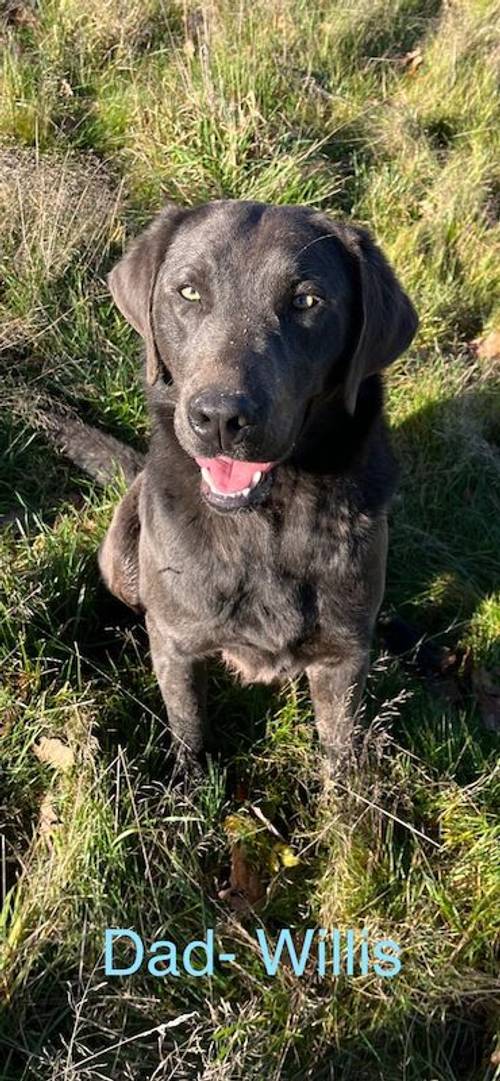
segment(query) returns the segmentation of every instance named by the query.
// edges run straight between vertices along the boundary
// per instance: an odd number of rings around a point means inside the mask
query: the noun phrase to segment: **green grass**
[[[12,7],[0,23],[0,340],[3,391],[0,408],[1,732],[1,1081],[200,1078],[204,1081],[262,1081],[493,1081],[500,1073],[490,1059],[498,1038],[500,895],[500,782],[497,734],[488,731],[472,687],[423,682],[376,647],[366,700],[367,740],[363,770],[324,790],[308,699],[301,685],[272,698],[263,688],[245,692],[214,671],[210,699],[217,752],[205,781],[189,796],[170,779],[163,707],[150,669],[144,628],[109,598],[98,580],[95,553],[122,485],[101,492],[52,449],[36,407],[54,399],[140,449],[148,437],[136,338],[113,307],[103,278],[122,248],[167,196],[190,204],[220,195],[309,204],[370,225],[420,310],[421,330],[408,355],[388,373],[388,411],[403,476],[392,514],[386,611],[397,610],[436,642],[472,648],[474,672],[498,673],[500,662],[500,363],[475,354],[470,342],[499,328],[498,6],[490,0],[403,0],[210,2],[43,0],[36,7]],[[402,973],[391,982],[372,976],[320,981],[309,968],[301,979],[284,967],[275,978],[264,978],[252,935],[256,925],[273,935],[283,926],[367,927],[373,937],[393,937],[404,946]],[[103,976],[103,930],[112,925],[133,926],[150,938],[172,937],[182,945],[214,925],[220,946],[238,954],[238,966],[218,966],[213,977],[157,980],[147,974],[114,980]],[[234,912],[219,893],[227,876],[235,833],[267,893],[254,914]],[[68,744],[75,764],[66,771],[40,762],[33,749],[45,735]],[[283,860],[269,820],[300,862]]]

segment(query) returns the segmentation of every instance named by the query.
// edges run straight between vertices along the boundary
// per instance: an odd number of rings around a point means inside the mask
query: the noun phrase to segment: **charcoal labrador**
[[[109,275],[109,287],[119,310],[144,340],[147,393],[153,433],[145,465],[116,510],[100,552],[100,568],[110,590],[128,604],[144,611],[154,668],[166,706],[173,740],[180,755],[194,759],[202,753],[207,658],[218,656],[246,683],[282,681],[307,673],[320,741],[333,764],[351,744],[353,723],[368,668],[371,637],[384,590],[387,543],[387,512],[397,476],[383,417],[382,371],[407,348],[417,329],[417,314],[383,254],[363,227],[336,222],[312,208],[223,200],[188,209],[169,204],[139,237]]]

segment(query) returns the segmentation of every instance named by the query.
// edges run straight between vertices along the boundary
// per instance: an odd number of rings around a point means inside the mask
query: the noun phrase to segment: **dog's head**
[[[159,396],[170,381],[176,386],[175,429],[180,444],[201,468],[203,498],[217,510],[231,510],[261,502],[270,487],[273,468],[292,454],[312,403],[341,386],[346,410],[354,414],[361,381],[388,365],[407,348],[417,329],[417,314],[380,250],[363,228],[333,222],[322,214],[306,208],[220,200],[191,210],[169,205],[140,236],[111,273],[107,281],[119,309],[146,342],[146,377]]]

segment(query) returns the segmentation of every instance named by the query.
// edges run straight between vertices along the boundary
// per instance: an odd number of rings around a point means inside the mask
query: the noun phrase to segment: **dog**
[[[207,659],[217,655],[245,682],[280,682],[307,674],[319,738],[328,761],[334,766],[352,746],[353,728],[369,664],[370,643],[384,590],[387,548],[387,513],[398,476],[383,415],[382,371],[405,351],[417,331],[416,311],[379,248],[364,227],[337,222],[311,208],[222,199],[190,209],[168,204],[108,275],[109,289],[120,311],[145,342],[145,383],[153,431],[145,464],[117,508],[99,554],[100,569],[108,588],[128,605],[144,612],[153,665],[167,711],[170,730],[178,756],[188,763],[203,756]]]

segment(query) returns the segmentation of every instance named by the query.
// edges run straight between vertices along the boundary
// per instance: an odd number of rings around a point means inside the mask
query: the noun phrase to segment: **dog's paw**
[[[177,747],[173,749],[173,765],[171,779],[173,787],[180,788],[184,793],[188,794],[197,788],[205,781],[207,776],[205,755],[204,752],[195,753],[184,747]]]

